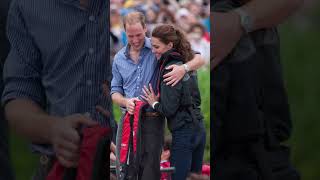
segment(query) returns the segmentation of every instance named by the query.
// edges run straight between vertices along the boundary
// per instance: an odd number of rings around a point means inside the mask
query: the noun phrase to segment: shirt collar
[[[147,48],[147,49],[151,49],[152,48],[151,43],[151,42],[150,38],[146,37],[145,38],[144,45],[141,49],[140,51],[142,51],[142,49]],[[130,44],[128,42],[125,48],[125,56],[128,58],[130,58],[130,53],[129,52],[130,48]]]
[[[151,49],[152,47],[151,43],[151,39],[146,37],[145,39],[145,43],[144,47]]]

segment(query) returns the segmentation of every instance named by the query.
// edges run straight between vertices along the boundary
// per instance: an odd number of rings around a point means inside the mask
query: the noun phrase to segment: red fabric
[[[104,137],[111,132],[110,128],[108,128],[97,126],[92,126],[94,127],[85,128],[83,131],[83,137],[82,142],[80,148],[80,156],[79,163],[77,171],[77,175],[76,180],[87,180],[91,179],[93,165],[96,152],[97,144],[102,137]],[[65,168],[57,161],[56,161],[53,166],[53,167],[47,177],[46,180],[62,180],[64,173]]]
[[[62,180],[65,168],[56,160],[55,159],[54,164],[47,177],[46,180]]]
[[[137,139],[136,135],[138,134],[139,120],[140,117],[139,117],[142,106],[146,105],[145,104],[144,102],[140,101],[136,101],[135,104],[134,118],[133,129],[134,133],[133,133],[134,153],[136,153],[137,143]]]
[[[86,128],[83,133],[83,138],[80,150],[80,154],[79,165],[77,171],[77,180],[89,180],[92,174],[94,160],[97,148],[97,145],[101,138],[106,136],[107,134],[111,133],[111,129],[103,127],[97,126],[94,127]],[[105,155],[109,157],[109,153]]]
[[[202,167],[202,175],[205,175],[210,176],[210,165],[208,164],[203,164]]]
[[[127,154],[129,149],[130,130],[130,115],[131,114],[127,113],[126,114],[123,121],[122,130],[122,134],[120,150],[120,163],[126,163]]]
[[[129,145],[131,129],[130,124],[130,119],[131,115],[127,112],[125,115],[122,126],[122,136],[120,150],[120,163],[126,163],[127,159],[127,155],[129,150]],[[136,153],[137,143],[137,138],[136,136],[138,132],[139,118],[139,116],[142,106],[146,104],[145,103],[141,101],[135,101],[135,108],[133,116],[134,120],[133,121],[133,143],[134,153]]]
[[[206,32],[205,31],[204,38],[207,42],[210,42],[210,33]]]
[[[162,161],[160,164],[160,168],[169,168],[170,166],[170,161]],[[163,173],[162,171],[160,180],[168,180],[168,173],[164,172]]]

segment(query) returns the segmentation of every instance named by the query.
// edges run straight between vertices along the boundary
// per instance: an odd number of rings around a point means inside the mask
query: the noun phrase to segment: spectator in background
[[[150,33],[157,23],[157,21],[159,14],[159,9],[154,6],[151,6],[148,10],[147,8],[146,15],[146,20],[148,32],[148,37],[150,34]]]
[[[176,14],[175,17],[177,21],[177,25],[185,32],[188,32],[190,28],[192,23],[197,23],[197,21],[194,15],[195,14],[190,13],[188,9],[184,8],[180,9],[179,9]]]
[[[115,6],[119,11],[121,16],[124,16],[128,13],[134,11],[139,11],[146,15],[148,24],[148,32],[151,32],[153,28],[155,23],[170,23],[178,25],[187,33],[191,24],[199,23],[205,26],[206,30],[206,37],[210,29],[209,24],[209,1],[205,0],[192,0],[188,1],[166,0],[141,0],[137,1],[129,0],[111,0],[111,7]],[[183,23],[179,23],[181,17],[186,19],[182,19]],[[121,37],[124,38],[124,36]]]
[[[160,168],[166,168],[170,167],[170,151],[172,142],[172,138],[171,135],[166,135],[168,136],[165,136],[163,145],[162,150],[161,157]],[[166,180],[171,179],[167,177],[171,174],[165,173],[167,172],[162,172],[161,176],[161,180]]]
[[[123,47],[127,42],[127,38],[124,30],[122,26],[118,26],[122,23],[118,16],[124,16],[129,13],[133,11],[139,11],[143,13],[146,17],[147,27],[147,32],[146,36],[149,37],[154,27],[158,24],[172,24],[176,25],[182,29],[186,33],[188,33],[192,24],[202,24],[205,28],[204,39],[210,42],[210,21],[209,17],[210,13],[209,0],[179,0],[181,1],[173,0],[141,0],[137,1],[129,0],[111,0],[111,7],[110,5],[111,12],[111,32],[116,36],[119,41],[116,45],[116,49]],[[208,59],[205,56],[208,56],[209,52],[201,52],[204,56],[204,59]],[[112,51],[115,52],[114,48]],[[117,16],[113,18],[112,16]]]
[[[194,49],[200,52],[200,53],[206,62],[206,65],[209,65],[210,61],[210,44],[205,38],[205,30],[204,26],[198,23],[199,24],[195,24],[191,25],[190,29],[188,32],[188,40],[190,41],[192,49]]]
[[[196,1],[191,1],[191,2],[187,4],[187,8],[189,11],[190,12],[198,19],[199,19],[202,17],[200,16],[202,11],[202,6],[200,2]]]
[[[122,29],[121,20],[120,10],[118,9],[116,4],[112,4],[110,7],[110,29],[110,38],[111,46],[109,47],[112,47],[110,51],[111,51],[110,54],[111,59],[113,58],[116,53],[123,45],[122,33],[123,33]]]
[[[157,20],[157,23],[160,24],[160,23],[167,24],[174,24],[176,23],[176,19],[175,18],[174,13],[173,13],[169,10],[167,8],[163,8],[163,6],[160,10]]]

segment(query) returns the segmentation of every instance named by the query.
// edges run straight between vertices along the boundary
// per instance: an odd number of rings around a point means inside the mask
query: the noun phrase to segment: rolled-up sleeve
[[[123,95],[124,95],[123,84],[123,80],[121,75],[117,66],[118,56],[116,55],[113,62],[112,69],[112,75],[113,77],[111,83],[111,88],[110,95],[111,95],[117,92]]]
[[[3,74],[4,86],[4,90],[2,96],[2,105],[6,104],[8,101],[19,98],[26,98],[31,100],[37,103],[41,106],[45,106],[45,95],[44,90],[41,79],[42,75],[42,66],[41,55],[32,37],[29,33],[23,16],[19,8],[18,1],[14,0],[11,5],[8,15],[7,26],[7,33],[11,48],[5,63],[4,68]]]

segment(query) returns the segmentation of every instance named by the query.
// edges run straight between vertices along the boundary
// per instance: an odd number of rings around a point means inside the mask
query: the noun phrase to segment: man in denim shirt
[[[111,112],[111,100],[108,93],[103,91],[110,87],[111,69],[109,58],[109,1],[101,0],[30,0],[26,1],[20,0],[13,0],[9,11],[7,24],[8,30],[8,38],[11,45],[11,49],[6,61],[4,69],[4,79],[5,85],[2,100],[9,123],[15,130],[33,143],[32,150],[50,157],[56,157],[61,164],[66,167],[77,167],[79,156],[80,136],[78,132],[79,128],[99,123],[104,126],[115,127],[115,122],[101,113],[101,109]],[[44,179],[48,169],[48,158],[42,158],[41,167],[34,179]]]
[[[112,69],[113,78],[111,84],[111,90],[112,100],[124,108],[131,114],[133,114],[135,105],[134,101],[139,101],[139,96],[142,95],[142,88],[150,83],[154,85],[157,83],[154,78],[157,74],[156,70],[157,62],[155,55],[151,50],[151,44],[150,39],[145,37],[146,31],[145,18],[143,14],[139,12],[133,12],[128,14],[127,14],[123,21],[128,40],[128,44],[118,52],[115,56]],[[139,179],[160,179],[160,157],[164,126],[164,119],[159,114],[147,115],[152,113],[145,114],[145,118],[142,124],[142,146],[143,151],[142,156],[142,163],[139,172]],[[197,54],[194,59],[189,62],[185,65],[178,66],[174,65],[169,68],[173,68],[172,72],[167,74],[165,81],[173,86],[182,79],[186,72],[191,70],[195,70],[204,64],[204,60]],[[146,111],[154,111],[151,107]],[[119,125],[118,133],[122,130]],[[117,139],[117,145],[119,148],[120,144]],[[119,123],[122,124],[122,119]]]

